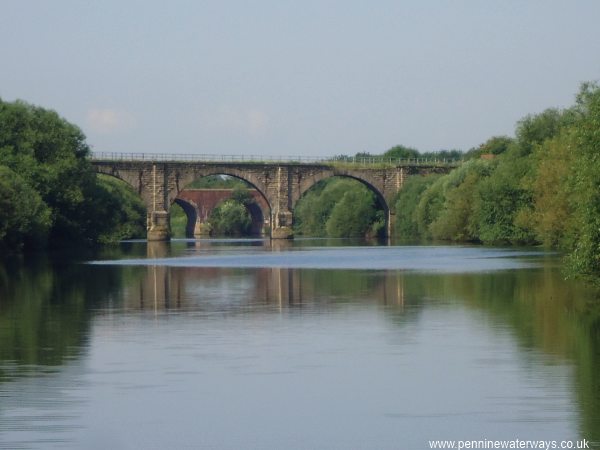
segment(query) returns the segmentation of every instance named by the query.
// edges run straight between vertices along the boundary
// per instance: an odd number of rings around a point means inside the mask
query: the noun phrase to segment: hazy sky
[[[0,0],[0,97],[7,102],[18,98],[54,110],[82,128],[95,151],[329,156],[367,151],[378,154],[399,143],[425,151],[454,148],[466,150],[494,135],[513,134],[515,122],[525,115],[551,107],[570,106],[581,82],[600,79],[600,0],[499,0],[293,1],[101,0]]]

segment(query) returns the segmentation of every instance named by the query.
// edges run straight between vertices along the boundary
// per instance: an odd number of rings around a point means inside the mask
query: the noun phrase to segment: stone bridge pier
[[[212,175],[228,175],[244,180],[254,188],[264,200],[270,219],[272,239],[290,239],[293,235],[293,211],[298,201],[304,193],[320,181],[333,176],[349,177],[360,181],[374,193],[385,213],[388,236],[393,223],[393,200],[402,187],[407,176],[439,172],[447,172],[451,167],[432,164],[428,165],[421,164],[417,165],[404,164],[385,168],[344,166],[328,164],[207,162],[124,160],[96,159],[91,161],[97,172],[116,177],[130,184],[143,200],[147,208],[147,238],[151,241],[161,241],[170,239],[169,212],[170,207],[182,190],[193,181],[199,178]]]

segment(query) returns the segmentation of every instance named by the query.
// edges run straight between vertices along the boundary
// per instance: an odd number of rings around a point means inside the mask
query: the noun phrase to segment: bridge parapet
[[[409,166],[438,167],[456,167],[463,163],[463,159],[433,158],[388,158],[376,156],[368,157],[355,157],[342,155],[329,157],[289,156],[228,155],[200,154],[141,153],[99,152],[92,152],[90,160],[95,161],[109,161],[154,162],[158,163],[179,162],[231,163],[268,164],[280,163],[288,165],[304,165],[309,164],[342,166],[347,165],[351,166],[384,167]]]

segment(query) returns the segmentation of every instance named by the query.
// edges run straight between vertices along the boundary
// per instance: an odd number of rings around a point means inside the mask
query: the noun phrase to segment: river
[[[600,439],[600,307],[597,291],[580,282],[566,281],[560,270],[560,255],[537,250],[456,246],[377,246],[346,241],[185,240],[164,244],[128,243],[82,259],[38,257],[33,261],[12,261],[0,266],[0,449],[82,448],[87,449],[428,449],[431,440],[590,440],[593,448]]]

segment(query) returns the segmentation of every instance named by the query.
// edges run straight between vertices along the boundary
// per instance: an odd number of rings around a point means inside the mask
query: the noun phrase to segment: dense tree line
[[[357,153],[352,157],[345,155],[338,156],[337,159],[342,161],[346,160],[367,159],[375,162],[380,161],[383,163],[386,162],[400,160],[423,159],[452,160],[459,160],[463,159],[465,155],[462,151],[456,149],[450,150],[441,150],[433,152],[422,152],[414,148],[402,145],[397,145],[381,154],[373,154],[369,152],[361,152]]]
[[[565,250],[568,254],[568,267],[577,274],[600,275],[600,87],[586,82],[582,87],[573,106],[564,110],[548,109],[539,114],[527,116],[517,123],[515,137],[494,137],[466,154],[467,162],[449,174],[439,177],[409,179],[396,204],[396,231],[398,235],[411,238],[429,238],[453,241],[469,241],[498,244],[543,244],[549,247]]]
[[[89,148],[81,131],[54,112],[22,102],[5,102],[0,99],[0,247],[4,251],[14,251],[24,247],[37,248],[50,244],[73,244],[105,242],[138,235],[143,232],[145,225],[144,207],[136,197],[128,194],[124,185],[111,180],[98,178],[88,160]]]
[[[515,137],[497,136],[464,154],[454,150],[425,154],[409,147],[396,146],[381,155],[358,154],[354,157],[371,157],[383,160],[406,158],[464,158],[466,162],[446,176],[409,177],[395,204],[397,236],[408,238],[422,238],[502,244],[542,244],[567,251],[569,268],[577,273],[600,275],[600,87],[587,82],[582,87],[573,106],[563,110],[551,109],[526,117],[517,123]],[[55,244],[97,243],[144,235],[145,213],[141,200],[122,183],[109,177],[97,177],[88,160],[89,148],[81,131],[54,112],[19,101],[10,103],[0,100],[0,247],[2,251],[45,246],[49,242]],[[342,237],[380,235],[385,227],[384,214],[373,192],[360,183],[349,179],[333,178],[322,182],[305,194],[295,210],[295,232],[300,235]],[[243,235],[249,231],[250,218],[245,203],[249,200],[238,195],[215,209],[210,221],[216,235]],[[221,177],[206,177],[197,187],[231,187],[232,180]],[[236,185],[242,192],[243,182]]]

